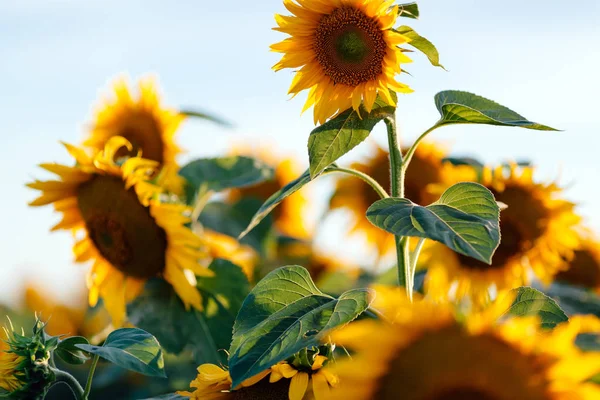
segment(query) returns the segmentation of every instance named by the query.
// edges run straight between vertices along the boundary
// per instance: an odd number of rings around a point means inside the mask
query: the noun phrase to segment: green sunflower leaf
[[[65,362],[72,365],[81,365],[85,363],[90,358],[86,352],[76,347],[77,344],[89,345],[89,341],[84,337],[70,337],[60,341],[54,353],[61,358]]]
[[[238,239],[242,239],[259,224],[260,224],[263,219],[284,200],[298,191],[313,180],[311,176],[308,170],[294,181],[292,181],[275,193],[261,206],[252,219],[245,230],[240,234]],[[327,168],[323,172],[328,173]]]
[[[217,192],[233,188],[239,188],[251,186],[273,179],[274,175],[273,168],[258,160],[249,157],[239,156],[224,157],[200,159],[195,160],[182,167],[179,174],[187,180],[186,194],[189,202],[193,202],[197,194],[200,190]]]
[[[531,287],[519,287],[510,292],[516,295],[514,302],[509,309],[506,314],[519,317],[530,316],[540,316],[543,328],[553,328],[560,323],[568,321],[567,315],[553,299],[541,292]]]
[[[519,114],[505,107],[485,98],[471,93],[460,91],[444,91],[437,94],[435,97],[436,106],[441,115],[441,119],[437,123],[435,127],[454,124],[481,124],[512,127],[518,127],[535,130],[550,131],[556,131],[556,129],[530,121]]]
[[[378,97],[370,114],[361,105],[359,113],[351,108],[342,113],[336,117],[313,130],[310,135],[308,142],[308,147],[310,166],[310,177],[313,179],[321,173],[329,166],[362,142],[369,136],[375,125],[385,118],[394,114],[396,108],[391,106]],[[397,100],[396,94],[393,95],[394,100]]]
[[[428,59],[433,66],[439,67],[445,70],[444,66],[439,62],[439,53],[437,49],[434,44],[427,39],[421,36],[410,27],[405,25],[404,25],[394,30],[412,40],[406,44],[413,47],[423,53]]]
[[[398,5],[399,9],[399,16],[401,17],[405,17],[413,19],[418,19],[419,15],[419,8],[417,3],[415,2],[410,2],[412,3],[400,4]]]
[[[438,201],[426,207],[419,206],[407,199],[399,198],[390,198],[377,201],[367,210],[367,217],[371,223],[380,228],[397,236],[405,236],[427,238],[440,242],[459,253],[487,263],[491,264],[492,257],[500,242],[500,236],[499,217],[500,209],[491,192],[480,184],[468,182],[455,185],[448,189]]]
[[[349,323],[367,309],[370,303],[369,297],[370,291],[366,289],[352,290],[343,294],[337,299],[324,294],[315,286],[307,270],[298,266],[290,266],[275,270],[258,283],[244,302],[235,323],[229,361],[230,372],[233,382],[231,387],[235,387],[245,380],[267,369],[278,362],[285,360],[304,348],[318,345],[329,330]]]
[[[86,344],[75,344],[75,347],[85,351],[89,353],[97,355],[125,369],[149,376],[165,378],[163,352],[157,339],[146,331],[136,328],[123,328],[112,332],[107,338],[102,346],[97,346]]]
[[[221,126],[229,128],[233,127],[232,123],[222,118],[212,114],[205,112],[197,110],[188,109],[180,110],[180,113],[186,116],[205,120],[209,121]]]

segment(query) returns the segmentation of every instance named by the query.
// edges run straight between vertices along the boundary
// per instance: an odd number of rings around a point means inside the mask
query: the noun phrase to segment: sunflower
[[[172,202],[173,196],[168,195],[161,187],[149,182],[148,177],[156,176],[158,162],[137,157],[128,158],[118,165],[114,160],[123,147],[130,152],[134,147],[123,137],[114,137],[108,141],[104,150],[91,156],[81,149],[66,144],[67,149],[78,163],[73,167],[56,164],[42,164],[41,167],[57,175],[61,180],[32,182],[27,187],[42,191],[42,195],[29,205],[34,206],[54,204],[55,210],[62,213],[63,218],[52,230],[66,229],[80,235],[73,249],[78,263],[93,260],[93,266],[88,276],[89,300],[91,306],[95,306],[101,296],[115,326],[122,326],[126,315],[126,303],[137,296],[148,278],[159,276],[170,282],[186,306],[201,309],[201,300],[199,292],[186,276],[186,270],[201,276],[213,276],[199,261],[207,259],[204,241],[185,226],[190,222],[189,208],[181,204]]]
[[[367,184],[353,177],[346,177],[339,180],[335,191],[330,202],[330,209],[337,209],[344,208],[350,210],[354,218],[353,232],[363,232],[369,243],[376,246],[379,254],[385,254],[395,247],[394,236],[372,225],[365,217],[368,208],[374,203],[380,199],[376,192]],[[428,143],[422,143],[418,148],[407,171],[405,182],[405,196],[412,201],[420,205],[428,205],[437,199],[428,191],[429,185],[440,184],[450,169],[456,173],[459,169],[443,162],[447,152],[440,146]],[[355,163],[351,167],[372,176],[383,188],[390,188],[390,175],[389,156],[388,152],[377,146],[372,156],[363,163]]]
[[[488,316],[461,316],[447,304],[436,304],[420,301],[410,305],[397,290],[396,299],[387,299],[388,303],[395,304],[392,314],[378,321],[372,320],[356,322],[334,333],[331,340],[353,352],[351,357],[337,362],[332,371],[339,376],[339,381],[330,398],[343,400],[392,399],[415,400],[590,400],[600,398],[600,387],[588,382],[600,369],[600,351],[582,352],[574,343],[579,333],[600,332],[600,320],[594,317],[576,317],[551,331],[542,329],[537,318],[518,318],[499,321]]]
[[[131,149],[121,148],[117,154],[118,156],[129,155],[136,155],[140,150],[145,158],[156,162],[160,165],[172,168],[176,161],[176,157],[182,150],[174,143],[174,136],[185,116],[177,111],[161,105],[158,86],[154,78],[148,77],[139,80],[137,97],[129,88],[128,79],[121,76],[113,83],[111,96],[102,100],[96,111],[94,121],[91,125],[89,136],[83,144],[89,146],[101,152],[110,138],[117,136],[123,137],[132,144]]]
[[[425,284],[426,292],[435,297],[447,297],[449,289],[456,284],[456,297],[461,298],[469,297],[477,304],[483,304],[489,300],[489,289],[494,286],[498,290],[505,290],[529,284],[532,273],[545,284],[549,284],[557,273],[567,267],[567,260],[571,259],[579,241],[576,226],[581,220],[574,212],[574,204],[560,198],[561,189],[554,183],[548,184],[536,183],[533,179],[533,169],[529,167],[519,168],[513,165],[508,171],[504,168],[486,169],[483,174],[482,184],[492,191],[497,201],[506,204],[507,208],[501,212],[500,221],[502,239],[490,265],[456,253],[437,243],[428,245],[422,255],[422,264],[429,268]]]
[[[559,272],[556,277],[556,281],[564,282],[594,290],[600,295],[600,242],[590,235],[586,235],[582,239],[580,247],[576,250],[572,259],[568,261],[567,269]]]
[[[45,322],[45,330],[49,335],[56,336],[66,335],[75,336],[91,337],[99,333],[109,325],[110,319],[103,308],[92,310],[89,309],[87,299],[83,298],[76,298],[71,301],[72,305],[61,304],[48,293],[35,286],[31,285],[26,288],[24,297],[26,308],[40,317]]]
[[[280,362],[269,369],[245,381],[233,391],[231,387],[232,381],[228,371],[212,364],[201,365],[198,369],[198,377],[189,385],[196,390],[192,392],[182,391],[177,394],[195,399],[209,400],[226,399],[248,399],[281,400],[288,398],[290,400],[298,400],[307,399],[311,395],[317,400],[325,400],[329,399],[331,388],[337,386],[338,378],[325,365],[327,358],[318,354],[311,368],[307,369],[298,368],[287,362]],[[269,380],[265,379],[269,375]]]
[[[25,357],[19,355],[11,351],[8,341],[10,338],[9,333],[5,332],[3,336],[0,332],[0,388],[1,388],[9,392],[14,392],[19,390],[26,383],[24,374],[16,370],[25,361]]]
[[[210,254],[211,258],[221,258],[229,261],[239,266],[250,281],[253,281],[254,268],[259,260],[258,254],[252,247],[240,244],[236,239],[230,236],[209,230],[203,230],[203,236]]]
[[[392,7],[394,1],[378,0],[284,0],[284,5],[294,16],[276,15],[277,30],[292,36],[271,46],[272,51],[283,53],[283,58],[272,68],[276,71],[286,68],[298,69],[288,93],[295,95],[306,89],[310,90],[304,110],[314,105],[314,122],[323,123],[329,118],[352,107],[356,111],[363,102],[367,112],[371,111],[378,95],[389,105],[396,106],[391,92],[412,93],[410,87],[396,81],[395,77],[402,72],[401,64],[412,62],[398,46],[411,40],[393,30],[399,11],[398,6]]]
[[[291,158],[284,158],[274,155],[271,149],[237,145],[232,148],[231,152],[236,155],[241,155],[255,158],[274,168],[275,172],[275,179],[249,187],[232,190],[229,195],[229,201],[234,202],[238,201],[242,198],[254,198],[264,202],[290,182],[298,178],[303,172],[296,161]],[[284,235],[299,239],[308,239],[311,235],[311,231],[304,217],[308,207],[308,198],[300,191],[288,197],[276,208],[272,212],[277,230]]]

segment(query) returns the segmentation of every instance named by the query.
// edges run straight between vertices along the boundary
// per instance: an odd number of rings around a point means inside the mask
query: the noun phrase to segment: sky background
[[[234,122],[234,130],[226,130],[202,121],[186,121],[178,136],[181,145],[189,151],[181,160],[222,154],[232,142],[252,140],[294,157],[307,166],[306,140],[313,127],[311,111],[300,117],[305,94],[290,101],[286,93],[292,77],[291,71],[273,72],[270,68],[279,58],[269,51],[269,45],[286,37],[270,29],[274,25],[273,14],[286,12],[280,0],[240,1],[179,0],[175,2],[142,0],[0,0],[0,160],[3,172],[1,204],[3,228],[0,232],[0,302],[17,302],[24,283],[38,283],[64,300],[83,287],[85,267],[73,265],[70,234],[47,231],[59,218],[49,207],[34,209],[26,207],[36,194],[23,185],[36,177],[47,177],[36,165],[42,162],[71,162],[58,140],[77,143],[83,138],[85,123],[92,118],[91,110],[100,93],[106,93],[109,80],[123,71],[134,77],[151,72],[159,76],[165,103],[175,107],[193,107],[218,114]],[[421,0],[421,20],[402,20],[436,44],[448,72],[430,66],[424,57],[414,54],[415,63],[407,67],[413,76],[402,77],[416,92],[399,98],[398,115],[403,138],[409,142],[439,118],[432,97],[441,90],[460,89],[483,95],[511,108],[532,120],[565,130],[557,133],[477,126],[453,126],[436,131],[431,138],[448,144],[457,155],[475,155],[489,163],[512,159],[530,159],[537,164],[539,180],[557,179],[567,188],[566,196],[580,204],[579,210],[593,228],[600,231],[600,208],[598,183],[600,135],[598,106],[600,51],[600,1],[584,0],[572,4],[559,0],[452,0]],[[361,248],[328,238],[325,245],[331,253],[344,249],[346,257],[360,256]],[[369,154],[369,145],[363,145],[342,160],[345,164]],[[331,186],[329,181],[314,186],[309,193],[320,200]],[[385,143],[385,134],[380,126],[371,137],[374,142]],[[344,217],[335,217],[328,223],[336,229],[345,222]]]

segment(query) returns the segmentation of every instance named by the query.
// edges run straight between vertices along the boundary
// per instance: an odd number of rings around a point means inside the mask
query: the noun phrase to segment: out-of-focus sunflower
[[[528,284],[532,273],[544,283],[549,284],[558,272],[567,267],[566,259],[571,259],[579,241],[576,227],[581,218],[574,213],[574,205],[558,196],[562,190],[555,184],[544,184],[533,182],[533,168],[512,166],[507,173],[506,168],[488,169],[484,170],[482,184],[492,191],[496,200],[509,206],[500,214],[500,223],[502,239],[490,265],[453,252],[444,246],[436,243],[427,246],[422,255],[422,263],[429,268],[425,283],[426,292],[435,297],[446,297],[452,286],[456,285],[456,296],[460,298],[469,297],[477,304],[483,304],[489,300],[489,290],[493,285],[499,290],[505,290]]]
[[[123,146],[130,152],[134,147],[124,138],[114,137],[109,140],[104,150],[91,156],[81,149],[66,144],[67,149],[78,163],[73,167],[56,164],[42,164],[41,167],[57,175],[61,180],[36,181],[27,185],[31,188],[41,191],[42,195],[29,205],[36,206],[53,204],[55,209],[63,214],[62,220],[51,230],[67,229],[81,235],[73,248],[77,262],[94,261],[88,277],[89,297],[90,306],[95,306],[100,296],[116,327],[122,325],[126,316],[126,303],[138,295],[147,279],[156,276],[161,276],[170,283],[187,307],[202,308],[200,294],[186,276],[186,270],[201,276],[214,275],[200,261],[208,259],[204,241],[185,226],[190,222],[189,208],[181,204],[172,202],[173,197],[164,192],[163,188],[148,181],[149,177],[157,176],[158,162],[137,157],[114,161]]]
[[[396,106],[390,92],[411,93],[411,89],[406,85],[396,81],[396,76],[402,72],[401,64],[412,62],[399,46],[411,40],[392,29],[396,22],[399,12],[398,5],[392,8],[393,2],[382,0],[284,0],[284,5],[294,16],[276,15],[277,30],[292,36],[270,47],[273,51],[283,53],[282,60],[272,68],[277,71],[286,68],[298,69],[288,93],[295,95],[306,89],[310,90],[304,110],[314,105],[314,122],[323,123],[329,118],[351,107],[358,111],[361,101],[370,113],[378,94],[388,104]]]
[[[334,333],[331,339],[338,345],[342,345],[352,351],[352,358],[337,361],[332,371],[338,374],[339,382],[329,398],[335,400],[397,399],[400,392],[402,400],[511,400],[518,399],[541,400],[590,400],[600,398],[600,387],[587,381],[600,371],[600,352],[582,352],[574,343],[579,333],[600,332],[600,321],[594,317],[575,317],[551,331],[542,329],[537,318],[510,319],[500,322],[488,315],[459,315],[447,304],[436,304],[419,301],[411,305],[404,299],[388,299],[386,303],[396,305],[387,309],[392,312],[379,321],[365,320],[351,324]],[[499,309],[494,310],[497,317]]]
[[[324,364],[328,359],[323,356],[317,355],[311,368],[303,369],[286,362],[281,362],[267,370],[243,382],[239,387],[232,391],[231,386],[232,382],[229,372],[213,364],[203,364],[198,369],[198,377],[189,385],[196,390],[192,392],[183,391],[178,394],[199,400],[234,399],[295,400],[301,400],[311,398],[318,400],[325,400],[329,399],[331,388],[337,386],[338,378]],[[265,379],[268,375],[269,379]]]
[[[45,330],[49,335],[56,336],[64,335],[75,336],[81,336],[89,338],[99,333],[107,327],[110,323],[110,319],[103,308],[90,310],[86,298],[74,298],[71,305],[61,304],[48,293],[36,286],[30,285],[25,289],[25,305],[28,310],[37,314],[39,318],[45,322]]]
[[[567,269],[559,272],[556,277],[556,281],[564,282],[594,290],[600,295],[600,242],[587,233],[582,240],[581,246],[575,252],[573,257],[568,263]]]
[[[10,347],[7,341],[11,338],[4,332],[0,331],[0,388],[1,388],[9,392],[13,392],[17,391],[26,383],[24,373],[17,371],[18,368],[24,360],[24,357],[10,351]]]
[[[298,178],[303,172],[295,160],[291,158],[284,158],[276,156],[271,149],[238,145],[233,147],[231,152],[236,155],[241,155],[258,159],[275,169],[275,176],[273,180],[249,187],[232,190],[229,196],[229,200],[234,202],[246,197],[259,199],[264,202],[276,192],[292,181]],[[299,191],[285,199],[272,213],[276,227],[281,234],[300,239],[308,239],[311,235],[311,230],[306,221],[306,213],[309,202],[303,191]]]
[[[124,137],[132,144],[131,151],[121,147],[117,155],[136,155],[140,150],[146,159],[155,161],[160,165],[172,168],[176,161],[176,157],[182,150],[174,143],[174,135],[185,116],[174,109],[167,108],[161,105],[158,86],[154,78],[148,77],[138,80],[138,93],[132,93],[129,88],[128,79],[121,77],[113,83],[111,96],[102,100],[97,108],[94,120],[90,127],[90,133],[84,144],[101,152],[110,138],[117,136]]]
[[[346,177],[339,180],[334,193],[330,202],[330,209],[346,208],[352,212],[354,220],[352,231],[364,233],[369,243],[376,246],[380,254],[385,254],[394,248],[394,236],[372,225],[366,218],[367,209],[375,202],[380,199],[376,192],[367,184],[353,177]],[[446,156],[446,152],[439,146],[428,143],[423,143],[418,148],[407,171],[405,182],[405,196],[412,201],[420,205],[427,205],[438,199],[429,192],[428,187],[433,184],[440,184],[449,172],[444,172],[451,170],[456,174],[465,175],[458,172],[463,170],[442,161]],[[370,175],[384,188],[390,189],[390,181],[389,153],[381,148],[376,147],[372,156],[364,162],[352,164],[352,168]]]
[[[225,259],[241,267],[245,274],[251,282],[253,281],[254,269],[259,259],[257,252],[250,246],[240,244],[236,239],[230,236],[209,230],[204,230],[202,235],[207,245],[211,258],[220,258]]]

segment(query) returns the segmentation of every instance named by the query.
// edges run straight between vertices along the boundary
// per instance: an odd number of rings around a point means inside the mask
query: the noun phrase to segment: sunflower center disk
[[[151,160],[156,161],[162,164],[164,160],[164,145],[161,131],[155,118],[151,115],[145,112],[138,112],[133,114],[123,121],[118,135],[123,137],[129,141],[133,147],[132,153],[123,148],[116,153],[117,157],[135,156],[140,150],[142,153],[142,157]]]
[[[133,189],[126,190],[123,182],[119,177],[97,176],[81,186],[78,192],[78,202],[80,211],[85,222],[88,235],[101,255],[112,265],[126,275],[135,278],[144,279],[159,275],[164,269],[167,244],[166,235],[163,229],[158,226],[150,214],[148,209],[141,204]]]
[[[383,63],[386,53],[387,45],[383,33],[380,28],[378,21],[365,15],[362,11],[351,7],[343,7],[337,9],[328,15],[323,16],[317,27],[315,35],[314,48],[317,60],[323,69],[324,73],[336,83],[354,87],[366,82],[376,80],[383,71]]]

